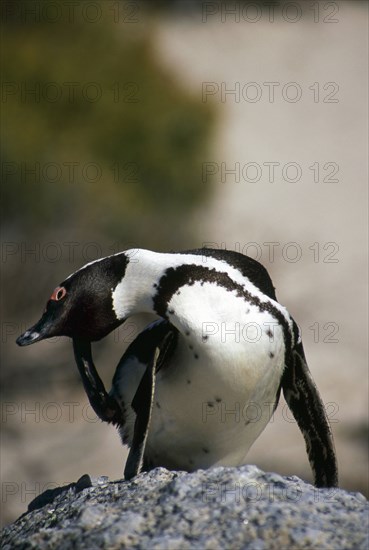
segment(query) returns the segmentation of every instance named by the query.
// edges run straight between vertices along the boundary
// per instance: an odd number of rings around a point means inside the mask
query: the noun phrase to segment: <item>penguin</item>
[[[248,451],[271,419],[282,391],[304,437],[316,487],[334,487],[338,485],[337,464],[333,440],[323,403],[308,368],[298,326],[285,307],[278,302],[271,279],[265,267],[255,260],[238,252],[205,248],[178,252],[161,253],[143,249],[131,249],[86,264],[55,288],[39,321],[17,339],[18,345],[23,346],[56,336],[72,337],[75,359],[89,400],[99,419],[117,426],[122,440],[130,449],[124,472],[125,479],[131,479],[139,473],[160,466],[175,470],[191,471],[219,466],[239,466],[246,463]],[[114,374],[111,390],[107,392],[92,360],[91,343],[103,338],[135,313],[155,313],[157,319],[142,331],[123,354]]]

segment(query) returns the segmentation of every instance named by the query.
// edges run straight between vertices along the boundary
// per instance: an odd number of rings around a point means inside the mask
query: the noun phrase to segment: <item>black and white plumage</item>
[[[123,252],[88,264],[66,279],[54,292],[40,321],[16,341],[22,346],[57,334],[73,337],[76,360],[90,401],[101,420],[117,423],[122,439],[131,447],[124,475],[129,479],[141,470],[159,466],[190,471],[220,465],[237,466],[245,463],[248,450],[270,420],[282,390],[303,434],[317,486],[337,486],[337,469],[333,443],[323,404],[307,367],[298,327],[286,309],[277,302],[273,285],[265,268],[255,260],[235,252],[205,249],[174,253],[159,253],[141,249]],[[110,393],[106,392],[92,361],[91,342],[102,338],[132,315],[144,312],[155,313],[161,318],[146,328],[127,349],[117,368]]]

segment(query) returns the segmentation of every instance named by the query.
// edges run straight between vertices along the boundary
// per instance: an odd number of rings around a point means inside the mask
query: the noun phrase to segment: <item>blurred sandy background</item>
[[[149,95],[151,81],[166,82],[161,97],[173,114],[160,135],[166,137],[171,127],[189,128],[163,142],[146,167],[146,155],[158,140],[151,129],[151,141],[134,151],[134,167],[143,162],[142,180],[115,192],[115,186],[100,182],[98,192],[80,184],[82,198],[62,181],[55,187],[32,186],[33,199],[39,204],[48,192],[45,210],[56,195],[51,214],[25,207],[20,175],[7,173],[13,193],[3,227],[2,408],[2,522],[10,522],[25,510],[28,502],[45,489],[76,480],[85,473],[121,478],[126,455],[115,429],[96,420],[81,389],[69,341],[62,339],[21,349],[14,344],[15,337],[38,318],[51,291],[65,276],[99,253],[110,254],[114,242],[163,250],[209,245],[242,251],[260,260],[269,269],[279,298],[300,325],[309,366],[328,410],[338,455],[341,487],[368,495],[368,455],[367,196],[367,116],[368,6],[366,2],[275,2],[272,15],[263,3],[244,9],[250,2],[222,3],[158,2],[156,10],[148,10],[144,3],[120,4],[122,11],[117,23],[104,2],[102,19],[114,37],[114,52],[101,43],[102,58],[135,61],[119,43],[129,33],[133,41],[149,35],[149,54],[155,61],[152,77],[136,74],[134,82]],[[164,115],[156,118],[156,106],[142,101],[117,114],[100,112],[101,102],[67,105],[68,124],[61,118],[52,130],[35,133],[32,113],[41,107],[9,95],[1,131],[12,133],[12,121],[28,109],[23,128],[24,151],[4,147],[7,167],[18,167],[21,160],[48,162],[60,153],[60,132],[64,133],[63,151],[57,162],[73,159],[74,128],[78,138],[86,104],[95,117],[94,126],[85,132],[104,135],[105,148],[109,149],[109,115],[123,128],[130,117],[153,118],[152,127],[157,128]],[[265,469],[312,480],[303,440],[282,399],[276,415],[249,453],[249,461]],[[108,387],[117,361],[144,321],[133,319],[95,348],[96,365]],[[14,13],[6,23],[22,33],[26,27],[34,32],[53,32],[52,22],[42,20],[42,28],[27,21],[16,21]],[[91,43],[83,43],[74,35],[73,54],[87,57],[100,21],[89,27]],[[101,65],[90,58],[87,81],[102,79]],[[27,72],[41,63],[30,39]],[[80,158],[89,159],[101,153],[87,140]],[[40,246],[40,255],[22,254],[22,243]],[[127,161],[119,132],[111,146]],[[62,52],[67,47],[60,29],[53,39]],[[48,243],[58,243],[63,255],[51,261],[52,248]],[[159,165],[167,186],[159,187],[160,169],[151,182],[149,175]],[[76,241],[74,260],[66,254],[66,242]],[[73,31],[72,23],[65,23],[65,41]],[[5,78],[27,82],[27,74]],[[113,229],[103,218],[115,215]],[[48,116],[52,119],[60,106],[56,103]],[[27,150],[31,148],[29,158],[14,156]],[[165,173],[171,157],[179,161]],[[32,156],[32,141],[40,142]],[[22,182],[29,191],[30,183],[26,176]],[[66,69],[60,82],[71,76]],[[142,141],[139,131],[131,140]],[[21,206],[21,216],[16,211],[17,200]],[[177,138],[177,149],[169,149]],[[119,207],[123,209],[120,229]],[[177,119],[177,105],[183,106]],[[152,194],[145,194],[150,183]]]

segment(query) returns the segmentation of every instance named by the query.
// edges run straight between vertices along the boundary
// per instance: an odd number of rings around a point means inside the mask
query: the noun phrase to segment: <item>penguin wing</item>
[[[146,369],[133,399],[131,405],[136,414],[132,443],[130,449],[124,471],[124,479],[129,480],[136,476],[142,469],[144,459],[144,455],[147,438],[150,425],[155,387],[157,362],[159,354],[159,348],[156,347],[151,360]]]
[[[295,418],[304,437],[309,461],[314,474],[315,486],[320,487],[336,487],[338,483],[338,472],[333,440],[324,406],[307,364],[301,340],[295,346],[286,362],[285,370],[282,379],[282,386],[285,399]]]
[[[168,321],[159,320],[146,327],[128,348],[120,361],[113,379],[113,386],[122,379],[124,366],[127,359],[133,357],[140,363],[146,365],[146,368],[130,405],[135,413],[135,417],[132,441],[123,476],[128,480],[139,474],[144,465],[145,457],[145,447],[149,431],[155,388],[156,372],[165,365],[170,358],[174,349],[178,332]]]

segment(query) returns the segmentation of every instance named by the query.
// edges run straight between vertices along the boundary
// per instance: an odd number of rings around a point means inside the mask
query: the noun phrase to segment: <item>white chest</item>
[[[169,319],[180,331],[177,347],[169,363],[158,372],[152,418],[146,448],[146,452],[153,464],[170,468],[190,470],[218,465],[236,466],[244,463],[249,448],[265,427],[271,417],[284,365],[284,343],[282,329],[271,315],[217,286],[196,284],[182,287],[179,294],[174,295],[168,306]],[[131,402],[145,367],[131,362],[122,370],[120,391],[126,404]],[[127,429],[132,432],[134,417],[133,410]],[[201,300],[194,300],[194,296],[200,296]]]

